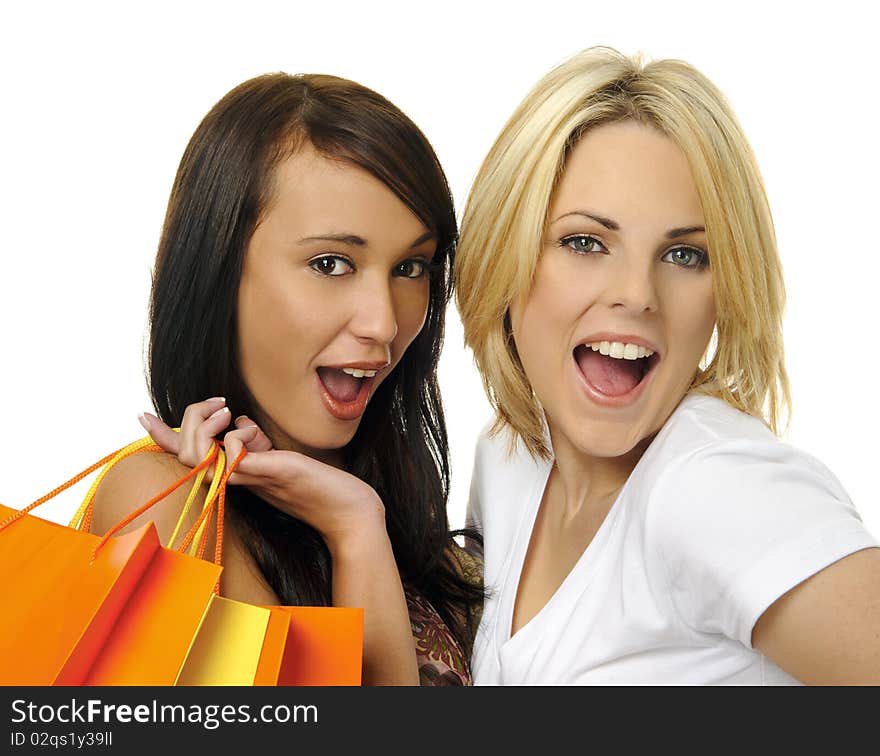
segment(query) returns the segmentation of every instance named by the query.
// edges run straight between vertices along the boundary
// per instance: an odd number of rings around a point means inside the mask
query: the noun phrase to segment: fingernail
[[[223,407],[212,414],[208,419],[210,420],[218,417],[222,415],[227,415],[231,412],[227,407]]]
[[[151,429],[152,421],[147,417],[146,413],[141,413],[138,415],[138,419],[143,428],[148,431]]]
[[[207,400],[207,401],[218,402],[224,402],[226,401],[225,397],[212,397]]]

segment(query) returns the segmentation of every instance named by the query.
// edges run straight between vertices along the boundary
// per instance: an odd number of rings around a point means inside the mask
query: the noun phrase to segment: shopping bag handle
[[[224,470],[225,455],[221,448],[223,442],[212,441],[209,451],[199,464],[141,507],[135,510],[106,532],[96,546],[92,555],[93,561],[102,546],[117,532],[189,480],[196,476],[211,463],[215,463],[215,474],[202,512],[188,532],[177,550],[184,553],[202,528],[202,533],[197,554],[197,558],[203,558],[207,543],[208,523],[213,514],[215,501],[218,503],[217,512],[214,564],[222,564],[222,554],[226,488],[228,479],[247,453],[244,447],[229,467]],[[130,454],[148,451],[165,451],[154,444],[139,446],[140,441],[131,446]],[[86,511],[90,520],[91,500],[86,501]],[[108,468],[125,457],[120,454],[117,460],[112,458]],[[219,593],[219,582],[214,588],[214,593]],[[100,481],[95,481],[94,490]],[[89,491],[93,498],[95,491]]]
[[[246,448],[243,446],[240,452],[230,465],[223,472],[216,490],[209,491],[208,498],[199,517],[190,529],[178,549],[183,553],[189,547],[203,523],[209,521],[213,513],[213,504],[217,501],[217,509],[216,532],[214,562],[218,566],[222,564],[223,533],[225,514],[225,498],[228,479],[238,466],[247,453]],[[206,547],[208,527],[205,527],[199,543],[197,557],[202,558]],[[219,593],[219,581],[214,588],[214,593]],[[219,455],[224,455],[223,451],[218,449]],[[215,482],[217,477],[215,472]]]
[[[167,542],[167,547],[172,548],[177,539],[179,533],[185,522],[203,483],[207,468],[199,472],[193,480],[190,492],[179,515],[173,531]],[[216,489],[220,482],[226,463],[225,453],[221,447],[218,452],[214,465],[214,471],[208,492],[202,506],[207,507],[213,500]],[[195,549],[191,543],[188,552],[195,557],[199,542]],[[203,521],[201,528],[207,530]]]
[[[92,483],[80,506],[69,522],[69,527],[86,531],[90,530],[94,501],[98,489],[106,476],[114,466],[127,457],[140,452],[165,451],[148,436],[130,444],[102,461],[107,463]],[[204,466],[197,474],[194,483],[193,490],[187,500],[187,508],[194,498],[206,472]],[[210,456],[214,450],[212,446],[206,456]],[[179,428],[173,428],[174,432],[179,432]]]
[[[0,532],[39,506],[76,484],[101,467],[105,468],[92,485],[80,509],[74,517],[70,527],[87,530],[90,526],[92,507],[95,493],[101,481],[112,466],[127,457],[137,453],[152,451],[163,452],[162,446],[157,445],[150,436],[132,443],[106,456],[22,509],[16,511],[0,523]],[[214,443],[205,458],[194,468],[135,512],[121,524],[111,529],[115,532],[134,518],[138,516],[204,469],[216,458],[218,447]],[[77,527],[76,520],[83,518],[81,523]]]
[[[18,510],[0,523],[0,532],[4,529],[39,506],[75,484],[125,451],[129,447],[124,447],[115,452],[111,453],[59,486],[22,509]]]
[[[216,443],[212,443],[211,449],[204,459],[187,473],[140,507],[132,512],[115,525],[108,529],[94,549],[93,558],[105,543],[120,530],[199,473],[203,469],[215,461],[219,448]],[[146,447],[133,450],[131,453],[136,453],[144,451],[165,451],[157,445],[151,445]]]
[[[229,467],[224,470],[225,455],[221,448],[223,442],[212,441],[212,445],[203,460],[187,473],[108,530],[101,538],[92,553],[91,561],[95,560],[98,552],[107,541],[121,529],[192,478],[198,476],[200,481],[204,475],[203,471],[211,464],[215,463],[215,474],[202,512],[177,550],[184,551],[189,547],[203,523],[208,522],[214,508],[214,503],[218,502],[214,563],[220,565],[222,560],[223,524],[225,509],[225,491],[228,479],[247,453],[244,447]],[[16,511],[0,522],[0,532],[39,506],[76,484],[101,467],[105,468],[93,483],[81,506],[73,518],[70,527],[86,530],[90,527],[95,493],[103,478],[115,464],[127,457],[137,453],[166,451],[148,436],[107,455],[97,462],[22,509]],[[199,543],[198,557],[202,558],[206,547],[208,527],[204,527]],[[219,584],[214,589],[215,593],[219,592]]]
[[[149,451],[164,451],[161,446],[157,445],[149,437],[128,445],[108,455],[24,508],[15,512],[0,523],[1,531],[36,508],[74,485],[102,466],[108,465],[93,485],[84,503],[86,515],[80,528],[87,530],[90,524],[94,494],[100,481],[109,469],[110,463],[115,463],[133,454]],[[108,531],[111,535],[117,531],[196,475],[216,458],[219,449],[214,443],[208,454],[198,465],[153,498]],[[99,545],[103,545],[103,540]]]

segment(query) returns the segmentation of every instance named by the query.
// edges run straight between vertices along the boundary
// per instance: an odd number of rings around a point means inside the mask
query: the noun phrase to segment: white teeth
[[[635,360],[653,355],[653,351],[643,346],[629,343],[601,341],[584,344],[587,347],[604,355],[619,359]]]
[[[375,376],[377,372],[376,370],[368,370],[353,368],[342,368],[342,371],[347,374],[351,375],[357,378],[361,378],[365,377],[369,378]]]

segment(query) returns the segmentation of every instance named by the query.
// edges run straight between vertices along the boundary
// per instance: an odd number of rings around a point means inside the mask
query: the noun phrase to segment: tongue
[[[575,352],[575,357],[582,372],[589,382],[601,393],[611,396],[618,396],[628,393],[638,384],[642,376],[642,367],[641,360],[632,360],[618,359],[602,355],[588,347],[579,347]]]
[[[343,402],[350,402],[356,399],[360,390],[362,379],[357,378],[346,373],[339,369],[327,368],[318,368],[318,373],[321,380],[328,392],[336,401]]]

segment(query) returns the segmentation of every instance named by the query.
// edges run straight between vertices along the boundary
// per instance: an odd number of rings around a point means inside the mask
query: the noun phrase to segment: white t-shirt
[[[469,505],[469,518],[484,534],[485,585],[492,593],[487,599],[474,647],[473,672],[475,685],[526,684],[798,684],[795,680],[751,647],[751,629],[764,610],[785,592],[841,557],[879,543],[866,529],[838,479],[816,459],[777,439],[763,423],[710,396],[687,395],[643,455],[590,544],[543,609],[510,638],[514,601],[531,532],[552,464],[532,458],[520,442],[508,458],[508,434],[490,438],[484,433],[478,442]]]

